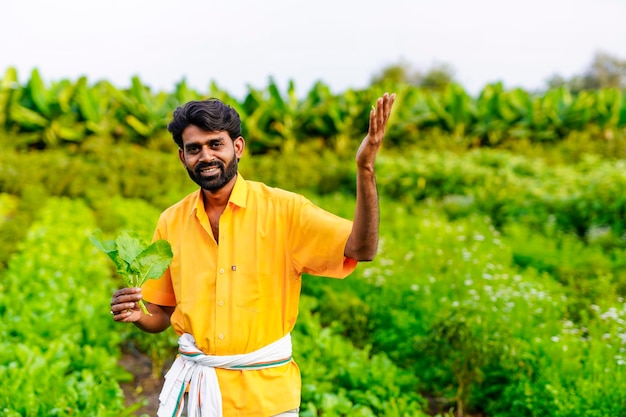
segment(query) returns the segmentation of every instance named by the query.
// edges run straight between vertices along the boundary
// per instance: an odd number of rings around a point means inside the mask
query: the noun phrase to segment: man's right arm
[[[167,329],[170,325],[170,318],[175,308],[172,306],[162,306],[143,301],[151,315],[145,314],[140,307],[139,302],[142,298],[141,288],[123,288],[116,291],[113,295],[111,302],[111,312],[115,321],[129,323],[134,323],[137,327],[146,332],[153,333],[161,332]]]

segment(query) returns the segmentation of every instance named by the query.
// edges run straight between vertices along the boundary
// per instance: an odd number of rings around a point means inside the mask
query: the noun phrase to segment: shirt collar
[[[242,208],[246,208],[246,200],[248,188],[248,185],[240,173],[237,174],[236,182],[231,193],[229,200],[229,202],[238,206]]]
[[[229,203],[231,203],[242,208],[246,208],[246,199],[248,187],[247,183],[239,172],[229,198]],[[195,193],[194,201],[191,207],[189,214],[192,215],[198,212],[204,212],[204,204],[202,196],[202,188]]]

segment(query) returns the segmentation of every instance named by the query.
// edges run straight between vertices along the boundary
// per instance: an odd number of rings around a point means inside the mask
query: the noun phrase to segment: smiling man
[[[291,332],[297,319],[302,273],[340,278],[348,276],[360,261],[371,261],[377,253],[379,210],[374,170],[375,158],[381,145],[395,95],[384,94],[370,112],[369,129],[356,154],[357,174],[356,208],[353,221],[341,218],[318,207],[300,195],[244,179],[238,172],[238,164],[245,147],[240,118],[234,109],[218,100],[194,101],[176,109],[168,128],[179,148],[179,157],[190,177],[201,188],[163,212],[153,238],[170,241],[174,256],[170,267],[160,279],[150,280],[141,288],[123,288],[112,294],[111,311],[116,322],[131,322],[146,332],[161,332],[171,325],[179,336],[179,355],[167,375],[160,398],[159,416],[213,416],[244,417],[296,416],[300,403],[301,380],[299,370],[291,354]],[[137,303],[143,298],[151,315],[144,314]]]

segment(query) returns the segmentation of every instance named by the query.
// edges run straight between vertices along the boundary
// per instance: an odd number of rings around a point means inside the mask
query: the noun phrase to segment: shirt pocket
[[[245,267],[238,267],[238,270],[233,272],[231,279],[231,292],[234,304],[238,308],[253,313],[260,313],[264,311],[263,287],[268,278],[266,274],[261,274],[251,270],[246,271]]]

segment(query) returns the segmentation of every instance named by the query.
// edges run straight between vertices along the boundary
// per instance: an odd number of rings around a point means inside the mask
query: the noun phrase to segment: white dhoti
[[[244,354],[220,356],[207,356],[196,347],[194,338],[191,334],[185,333],[179,339],[179,354],[165,377],[165,382],[161,393],[159,397],[160,405],[157,413],[158,417],[179,417],[183,410],[185,393],[188,387],[188,403],[187,413],[188,417],[222,417],[222,398],[215,368],[235,370],[249,370],[262,369],[280,366],[290,362],[292,357],[292,347],[290,333],[269,345],[250,353]]]

